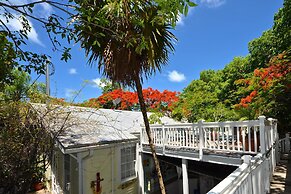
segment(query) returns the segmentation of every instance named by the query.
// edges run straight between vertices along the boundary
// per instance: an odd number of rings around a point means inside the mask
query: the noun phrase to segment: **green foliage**
[[[13,48],[13,44],[8,41],[5,34],[1,32],[0,33],[0,65],[1,69],[0,74],[0,91],[3,90],[4,85],[7,83],[11,83],[11,82],[13,79],[12,70],[19,65],[17,63],[15,60],[16,56],[16,54]]]
[[[26,72],[20,71],[16,69],[13,69],[11,75],[12,79],[13,80],[9,83],[4,84],[4,87],[2,91],[0,91],[0,99],[6,101],[17,101],[22,99],[25,98],[26,95],[28,90],[29,90],[29,84],[30,78]]]
[[[45,103],[47,99],[47,95],[45,94],[46,90],[45,84],[36,82],[32,83],[31,82],[30,76],[26,72],[20,71],[17,69],[13,69],[11,72],[11,81],[3,84],[2,90],[0,90],[0,101],[7,101],[5,102],[12,101],[28,101],[38,103]]]
[[[284,5],[275,16],[274,19],[273,32],[276,37],[277,41],[276,42],[276,48],[277,52],[275,53],[276,55],[282,53],[287,50],[290,50],[291,44],[291,0],[285,0],[283,5]]]
[[[270,29],[262,34],[262,36],[256,39],[252,40],[249,44],[250,59],[249,72],[251,72],[256,68],[260,67],[264,67],[266,63],[270,60],[270,58],[276,54],[276,52],[277,52],[275,47],[277,39],[272,30]]]
[[[156,113],[152,113],[149,117],[149,120],[150,124],[162,124],[161,118],[164,116],[163,113],[159,112],[154,112]]]
[[[48,99],[49,100],[51,101],[49,102],[53,102],[52,97],[48,97],[46,94],[46,85],[43,83],[35,82],[32,84],[30,84],[29,88],[26,95],[30,102],[37,103],[46,103]]]
[[[155,0],[155,4],[156,2],[158,4],[160,8],[160,13],[168,15],[165,17],[169,18],[169,20],[173,27],[175,26],[179,18],[178,16],[182,14],[183,15],[187,16],[189,9],[189,8],[197,6],[198,5],[189,0]]]
[[[104,78],[103,77],[100,81],[99,87],[100,86],[102,90],[102,94],[105,94],[113,91],[117,89],[121,89],[122,88],[120,84],[115,82],[113,82]]]
[[[52,145],[50,141],[50,134],[48,134],[38,117],[33,108],[28,104],[20,102],[0,102],[0,178],[0,187],[4,189],[4,193],[11,194],[18,194],[27,193],[31,186],[34,182],[44,178],[44,174],[51,151]]]
[[[248,70],[249,61],[248,57],[235,57],[229,64],[225,66],[225,67],[222,71],[222,76],[221,74],[222,80],[220,84],[221,84],[221,91],[219,95],[219,97],[220,101],[228,107],[230,107],[235,104],[239,103],[240,99],[243,95],[241,92],[240,87],[236,82],[236,80],[243,79],[249,76],[250,76]]]
[[[34,71],[38,74],[44,74],[46,65],[51,63],[49,55],[29,51],[24,49],[26,44],[27,46],[29,34],[32,30],[32,22],[40,24],[43,28],[44,32],[46,32],[54,51],[60,51],[62,56],[60,59],[66,61],[71,58],[70,49],[62,45],[60,39],[64,39],[70,42],[75,40],[75,34],[70,26],[63,18],[55,14],[51,14],[50,16],[41,18],[36,15],[34,7],[38,5],[44,4],[52,6],[57,10],[62,12],[68,16],[68,19],[74,18],[73,10],[67,9],[74,7],[75,4],[71,1],[67,1],[66,3],[61,3],[58,1],[47,1],[19,2],[11,0],[0,1],[0,40],[4,36],[11,40],[10,46],[13,47],[15,56],[12,57],[23,63],[18,65],[19,70],[20,70],[30,73]],[[17,22],[20,24],[19,29],[13,30],[8,25],[13,22]]]
[[[255,39],[249,43],[250,61],[250,71],[254,71],[257,68],[267,67],[265,66],[271,58],[285,51],[290,49],[291,45],[291,0],[284,0],[283,9],[282,7],[274,17],[274,24],[272,28],[263,33],[261,37]]]
[[[179,120],[183,120],[185,119],[190,122],[198,122],[199,120],[212,121],[224,121],[230,119],[236,119],[237,116],[232,109],[225,106],[221,101],[219,97],[223,86],[222,78],[223,76],[222,71],[218,71],[216,72],[212,70],[208,70],[206,71],[202,71],[200,75],[200,79],[192,81],[189,86],[186,87],[180,95],[180,101],[176,105],[172,113],[173,117]]]

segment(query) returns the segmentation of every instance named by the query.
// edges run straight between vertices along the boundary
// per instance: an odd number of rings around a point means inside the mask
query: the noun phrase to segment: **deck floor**
[[[291,153],[287,154],[283,154],[279,163],[276,167],[273,175],[273,179],[271,182],[271,194],[279,194],[277,193],[286,194],[291,194]]]

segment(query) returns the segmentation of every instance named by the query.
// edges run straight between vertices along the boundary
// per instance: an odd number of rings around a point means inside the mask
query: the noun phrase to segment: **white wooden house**
[[[49,177],[51,184],[51,189],[53,193],[81,194],[110,194],[108,193],[117,194],[130,193],[135,194],[141,191],[140,185],[144,185],[144,183],[140,184],[138,179],[139,173],[142,164],[140,154],[138,149],[139,145],[139,137],[143,118],[141,112],[86,108],[69,106],[65,107],[61,106],[53,106],[48,110],[45,105],[35,104],[36,109],[39,110],[39,114],[46,118],[46,124],[55,134],[59,133],[55,141],[55,148]],[[160,119],[164,123],[172,124],[176,122],[168,117],[164,117]]]

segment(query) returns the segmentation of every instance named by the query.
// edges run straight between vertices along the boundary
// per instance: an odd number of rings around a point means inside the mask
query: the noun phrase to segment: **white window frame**
[[[119,161],[119,178],[121,183],[124,183],[133,179],[136,178],[136,151],[137,147],[136,144],[127,144],[129,145],[125,145],[121,147],[120,146],[118,159]],[[131,155],[132,156],[134,160],[132,161],[122,161],[122,150],[130,148],[134,148],[132,147],[136,148],[134,150],[130,149],[131,152],[129,156],[125,157],[124,158],[124,159],[130,156]],[[133,174],[130,175],[123,178],[122,175],[123,172],[121,171],[123,170],[122,165],[127,166],[125,165],[130,163],[132,163],[131,166],[132,169],[130,170],[133,170]],[[124,170],[127,171],[129,170]]]

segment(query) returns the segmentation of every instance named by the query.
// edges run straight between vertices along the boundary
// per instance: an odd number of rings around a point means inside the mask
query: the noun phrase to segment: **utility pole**
[[[47,62],[46,65],[46,89],[47,101],[46,101],[48,105],[50,93],[50,79],[49,64],[51,63]]]

